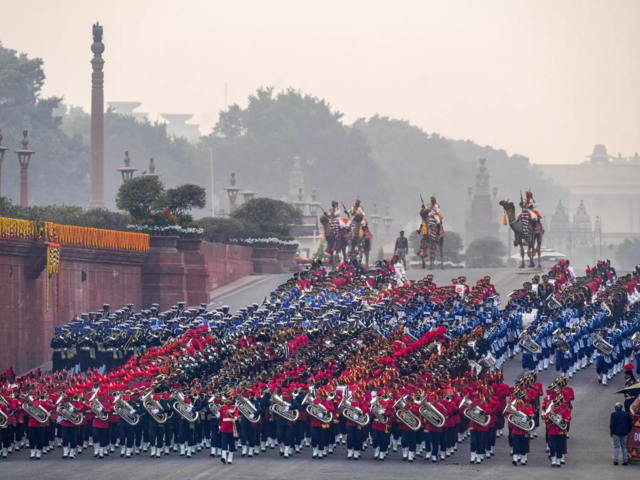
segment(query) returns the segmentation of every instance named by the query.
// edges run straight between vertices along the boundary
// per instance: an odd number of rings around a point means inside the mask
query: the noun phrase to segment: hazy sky
[[[90,107],[91,24],[98,20],[104,25],[106,101],[140,101],[153,119],[160,113],[193,113],[203,132],[208,134],[224,104],[224,83],[228,84],[228,102],[244,105],[247,96],[259,86],[293,87],[326,99],[350,121],[375,114],[407,119],[429,132],[438,132],[452,138],[467,139],[528,156],[536,163],[577,163],[590,153],[595,143],[604,143],[611,154],[629,156],[640,149],[640,0],[495,0],[447,1],[407,0],[320,1],[302,0],[262,1],[226,0],[33,0],[26,2],[0,0],[2,19],[0,39],[6,47],[43,58],[47,79],[44,94],[65,96],[67,103]]]

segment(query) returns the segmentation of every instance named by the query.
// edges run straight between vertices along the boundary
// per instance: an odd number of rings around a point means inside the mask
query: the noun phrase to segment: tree
[[[507,248],[499,239],[492,237],[485,237],[474,240],[468,247],[466,253],[466,266],[469,268],[493,268],[506,266],[502,258],[507,254]]]
[[[300,222],[301,218],[301,213],[296,207],[286,202],[260,197],[262,198],[252,199],[240,206],[231,214],[231,218],[242,220],[248,223],[258,226],[264,236],[268,236],[285,237],[289,236],[291,226]]]
[[[89,149],[80,138],[67,136],[60,127],[62,119],[53,113],[61,103],[61,97],[40,97],[45,78],[42,59],[29,59],[25,54],[4,48],[0,41],[0,124],[3,136],[3,145],[12,148],[19,148],[23,129],[29,130],[30,148],[36,152],[31,159],[29,170],[30,184],[30,204],[86,204],[88,200]],[[3,165],[3,194],[9,198],[19,200],[19,187],[20,167],[14,156],[12,161],[5,161]]]
[[[181,215],[186,213],[193,209],[201,209],[205,207],[206,203],[206,192],[205,188],[192,184],[184,184],[174,188],[168,189],[166,192],[166,197],[167,207],[172,214],[176,215]]]
[[[458,261],[458,254],[464,249],[463,240],[460,234],[456,232],[452,231],[447,231],[445,235],[443,247],[443,254],[444,258],[454,261]]]
[[[209,149],[213,150],[216,171],[229,173],[234,172],[243,186],[250,186],[259,191],[262,196],[279,198],[289,193],[289,180],[295,157],[300,157],[305,179],[301,186],[306,194],[314,187],[318,187],[318,201],[324,203],[335,197],[344,199],[347,204],[360,195],[365,209],[375,201],[386,197],[386,188],[376,164],[372,162],[369,146],[361,132],[343,124],[341,113],[334,110],[327,101],[292,89],[276,94],[272,87],[259,89],[249,97],[246,109],[234,104],[222,112],[212,134],[200,146],[208,157]]]
[[[625,239],[623,243],[617,246],[615,250],[615,257],[621,269],[633,269],[636,265],[640,264],[640,240],[636,239]]]
[[[116,204],[119,209],[127,211],[135,218],[139,220],[150,217],[153,209],[163,208],[166,204],[166,196],[163,183],[156,177],[138,177],[125,182],[118,191],[116,198]]]
[[[380,247],[378,251],[377,260],[379,261],[383,261],[385,260],[383,247]]]
[[[320,241],[320,242],[316,251],[314,255],[314,258],[322,259],[326,257],[327,255],[325,251],[326,247],[326,245],[324,241]]]
[[[207,241],[215,243],[229,243],[233,240],[239,240],[250,238],[258,238],[262,236],[260,229],[255,225],[240,219],[233,218],[209,217],[205,217],[197,221],[198,226],[204,229],[202,238]]]

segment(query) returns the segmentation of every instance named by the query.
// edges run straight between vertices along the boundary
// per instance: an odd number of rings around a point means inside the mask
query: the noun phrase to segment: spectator
[[[408,239],[404,235],[405,231],[399,231],[400,236],[396,239],[395,246],[395,253],[400,259],[403,265],[405,270],[408,270],[406,259],[406,255],[408,252],[408,246],[409,248]]]
[[[614,407],[615,411],[611,414],[610,425],[610,433],[614,442],[614,465],[618,466],[619,451],[622,447],[623,465],[628,466],[627,435],[631,432],[632,426],[632,422],[631,415],[623,409],[622,403],[617,402]]]

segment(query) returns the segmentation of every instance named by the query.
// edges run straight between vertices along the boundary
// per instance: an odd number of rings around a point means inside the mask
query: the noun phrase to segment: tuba
[[[289,402],[284,401],[280,396],[274,393],[271,397],[271,404],[269,408],[269,411],[289,421],[294,422],[298,420],[299,414],[299,410],[286,410],[286,408],[291,406]]]
[[[515,427],[520,429],[526,432],[531,432],[535,427],[535,421],[522,412],[518,411],[515,407],[515,401],[513,401],[508,403],[503,412],[507,421]]]
[[[1,410],[0,411],[0,430],[8,426],[9,420],[8,416]],[[9,405],[5,398],[0,393],[0,404],[4,405],[9,408]]]
[[[444,415],[439,411],[435,407],[433,404],[427,401],[424,401],[420,403],[419,411],[422,417],[423,417],[436,428],[441,428],[444,426],[446,419]]]
[[[311,398],[315,396],[311,391],[303,398],[302,405],[307,405],[306,412],[311,416],[317,420],[325,424],[330,424],[333,418],[333,414],[328,412],[325,406],[321,404],[317,404],[313,403],[313,398]]]
[[[548,421],[557,425],[560,430],[566,431],[568,427],[567,422],[558,414],[554,413],[554,404],[552,401],[547,408],[544,413],[545,416]]]
[[[124,420],[131,425],[134,426],[138,424],[140,420],[140,416],[133,413],[131,413],[133,409],[130,404],[122,399],[122,393],[115,398],[114,403],[114,411]]]
[[[420,429],[421,423],[420,419],[412,412],[409,410],[405,410],[405,406],[407,405],[407,396],[403,396],[395,402],[394,406],[395,416],[414,432]]]
[[[555,310],[559,308],[562,308],[562,304],[560,302],[552,292],[545,300],[547,307],[551,310]]]
[[[245,398],[240,395],[238,395],[235,400],[235,404],[239,411],[249,422],[254,423],[259,423],[261,416],[256,414],[257,410],[253,404],[249,400]]]
[[[560,350],[560,352],[564,354],[568,352],[571,348],[570,344],[566,340],[560,328],[557,328],[553,333],[553,342],[556,347]]]
[[[480,375],[480,374],[482,370],[482,366],[476,362],[472,360],[468,360],[468,364],[471,369],[477,374],[475,375]]]
[[[388,422],[389,418],[383,413],[385,409],[379,402],[379,398],[376,396],[371,403],[370,408],[371,411],[375,417],[376,420],[380,423],[385,424]],[[385,400],[389,400],[386,397]]]
[[[534,340],[528,332],[523,331],[518,338],[519,344],[522,348],[532,354],[537,354],[541,352],[541,348],[538,343]]]
[[[63,401],[64,395],[60,395],[56,403],[57,405],[57,412],[62,418],[76,426],[81,425],[84,419],[84,415],[80,412],[76,411],[71,411],[72,405],[68,401]]]
[[[210,411],[213,415],[217,417],[220,413],[220,404],[215,404],[216,395],[214,394],[208,399],[207,404],[208,407]]]
[[[97,398],[98,390],[96,390],[90,398],[87,403],[89,407],[93,412],[98,419],[102,421],[108,421],[109,415],[106,410],[102,404]]]
[[[369,415],[363,413],[359,407],[354,407],[351,402],[350,397],[344,399],[341,403],[341,413],[349,420],[355,423],[360,426],[364,427],[369,423],[370,419]]]
[[[174,401],[172,407],[181,417],[191,423],[195,422],[198,416],[197,412],[193,411],[189,412],[188,408],[192,406],[186,403],[185,404],[185,399],[184,394],[179,391],[175,391],[171,397]]]
[[[591,335],[592,342],[595,348],[605,355],[610,355],[614,352],[614,347],[609,343],[605,341],[599,333],[595,332]]]
[[[476,410],[471,401],[469,400],[467,395],[465,395],[458,408],[460,409],[464,408],[464,415],[470,420],[484,427],[486,427],[490,422],[491,418],[490,416]]]
[[[640,352],[640,332],[636,332],[631,338],[631,340],[633,347],[636,351]]]
[[[30,392],[28,393],[25,398],[22,406],[23,410],[27,413],[39,423],[44,424],[48,422],[50,418],[50,413],[41,406],[37,406],[33,403],[34,399]]]
[[[142,404],[145,409],[156,422],[160,424],[164,424],[168,418],[168,413],[164,412],[162,407],[160,403],[153,398],[153,391],[151,390],[142,397]],[[159,410],[159,413],[153,413],[154,410]]]

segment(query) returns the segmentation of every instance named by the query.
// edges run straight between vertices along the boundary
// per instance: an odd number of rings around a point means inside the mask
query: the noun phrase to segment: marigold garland
[[[58,275],[57,280],[57,309],[59,312],[59,302],[60,280],[60,245],[53,243],[47,243],[47,257],[46,280],[46,310],[50,309],[49,308],[50,276],[54,273]]]

